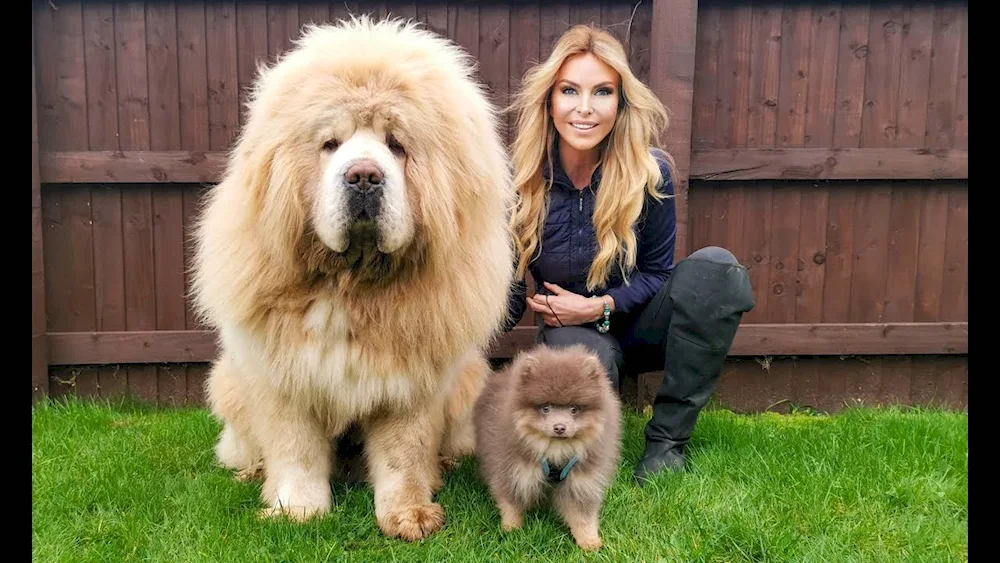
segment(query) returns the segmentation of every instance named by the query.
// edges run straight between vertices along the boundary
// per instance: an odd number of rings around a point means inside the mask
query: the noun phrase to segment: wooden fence
[[[718,402],[742,412],[798,404],[834,411],[850,400],[966,406],[968,329],[968,11],[966,2],[734,2],[679,0],[576,2],[216,2],[89,2],[53,0],[33,4],[32,396],[70,394],[111,397],[126,392],[172,404],[199,403],[207,363],[215,354],[214,335],[196,322],[185,299],[189,225],[202,196],[218,178],[222,159],[240,125],[242,96],[257,63],[283,52],[304,22],[336,19],[351,11],[414,17],[475,54],[496,102],[505,105],[524,71],[547,53],[567,25],[592,21],[614,32],[627,46],[634,71],[668,104],[673,120],[665,140],[678,163],[678,259],[710,243],[728,248],[749,268],[758,305],[744,319],[718,393]],[[530,343],[533,319],[529,315],[494,351],[501,358]],[[661,373],[628,382],[622,393],[641,404],[648,402]]]

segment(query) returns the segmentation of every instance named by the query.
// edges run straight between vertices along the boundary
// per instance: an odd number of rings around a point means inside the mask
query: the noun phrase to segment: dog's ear
[[[538,372],[539,364],[538,358],[528,352],[522,352],[513,360],[512,373],[513,377],[518,381],[530,380]]]
[[[598,356],[592,353],[588,353],[582,356],[582,370],[587,378],[591,380],[600,380],[608,377],[606,368]]]

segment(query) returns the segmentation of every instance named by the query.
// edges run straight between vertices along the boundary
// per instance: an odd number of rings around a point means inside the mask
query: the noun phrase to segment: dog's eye
[[[389,135],[387,138],[387,146],[394,154],[399,155],[405,155],[406,153],[404,148],[395,136]]]
[[[336,151],[339,147],[339,143],[335,140],[327,140],[323,145],[323,150],[331,152]]]
[[[541,409],[542,413],[547,414],[550,412],[550,406],[548,405],[544,405]]]
[[[570,412],[572,415],[576,415],[578,412],[578,408],[575,406],[571,406],[570,408]]]

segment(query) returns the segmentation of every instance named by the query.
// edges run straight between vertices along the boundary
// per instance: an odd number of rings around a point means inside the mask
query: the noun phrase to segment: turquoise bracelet
[[[603,313],[604,317],[603,321],[596,323],[597,330],[601,333],[607,333],[610,327],[610,307],[607,300],[601,299],[604,305],[604,309]]]

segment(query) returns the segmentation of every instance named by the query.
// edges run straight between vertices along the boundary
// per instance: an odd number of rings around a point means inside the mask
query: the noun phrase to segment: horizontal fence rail
[[[827,149],[796,148],[792,149],[713,149],[692,151],[690,179],[733,180],[823,179],[878,179],[883,180],[968,179],[968,151],[956,149],[941,150],[919,149]],[[40,172],[43,183],[215,183],[221,180],[227,156],[226,152],[176,151],[59,151],[40,154]]]
[[[968,322],[943,323],[861,323],[839,324],[748,324],[739,329],[729,356],[859,355],[897,355],[964,354],[968,352]],[[64,332],[48,334],[49,365],[72,365],[138,363],[206,362],[214,360],[217,352],[216,335],[213,331],[179,331]],[[519,326],[499,340],[490,352],[493,357],[504,358],[513,356],[518,350],[532,346],[535,332],[533,327]]]
[[[791,149],[723,149],[699,150],[692,153],[691,179],[732,180],[827,179],[911,180],[968,179],[968,151],[956,149],[861,148],[855,149],[833,148],[795,148]]]

